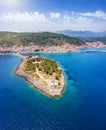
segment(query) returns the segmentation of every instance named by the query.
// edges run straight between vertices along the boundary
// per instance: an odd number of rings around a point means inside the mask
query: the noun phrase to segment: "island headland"
[[[22,77],[33,87],[44,94],[50,97],[61,97],[64,91],[65,85],[65,78],[63,70],[61,68],[57,62],[52,60],[43,58],[38,56],[30,56],[26,57],[23,57],[21,60],[21,62],[16,69],[14,73],[15,73],[16,76]]]

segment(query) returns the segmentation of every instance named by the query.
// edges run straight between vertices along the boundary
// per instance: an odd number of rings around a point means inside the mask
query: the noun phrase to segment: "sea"
[[[0,55],[0,130],[106,130],[106,49],[102,50],[103,51],[97,50],[84,49],[79,52],[75,53],[38,53],[22,54],[25,55],[38,55],[43,57],[52,59],[57,61],[60,66],[62,67],[65,74],[66,80],[66,86],[63,94],[61,98],[50,98],[44,95],[32,87],[21,78],[14,75],[14,72],[17,66],[21,61],[21,57],[16,55]]]

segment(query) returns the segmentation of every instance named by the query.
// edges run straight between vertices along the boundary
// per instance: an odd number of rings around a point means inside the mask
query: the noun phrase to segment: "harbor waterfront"
[[[80,53],[41,53],[23,54],[26,55],[31,55],[36,56],[36,55],[55,60],[61,66],[64,71],[66,78],[66,87],[62,97],[57,99],[48,97],[44,95],[35,89],[34,89],[26,82],[22,78],[14,76],[14,72],[17,66],[21,61],[21,57],[14,55],[0,55],[0,113],[0,129],[3,130],[8,130],[6,129],[15,130],[55,130],[106,130],[106,123],[105,125],[106,119],[106,52],[87,52],[83,51]]]

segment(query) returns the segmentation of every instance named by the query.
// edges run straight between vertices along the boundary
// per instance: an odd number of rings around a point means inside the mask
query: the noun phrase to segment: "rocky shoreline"
[[[49,97],[53,97],[57,98],[61,97],[64,91],[66,85],[64,72],[62,72],[63,74],[64,81],[61,88],[57,89],[58,88],[53,88],[50,86],[42,84],[42,81],[41,83],[39,79],[38,81],[38,79],[23,71],[23,69],[22,69],[26,60],[25,56],[24,58],[21,59],[21,62],[17,67],[14,73],[16,76],[24,78],[25,81],[29,83],[27,84],[29,84],[34,88],[41,92],[45,95]]]

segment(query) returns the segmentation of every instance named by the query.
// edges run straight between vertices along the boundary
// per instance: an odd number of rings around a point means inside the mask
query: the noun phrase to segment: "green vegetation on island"
[[[36,76],[39,77],[38,74],[38,72],[42,73],[42,74],[47,76],[48,77],[52,76],[57,80],[59,80],[61,77],[62,71],[58,66],[58,64],[54,61],[49,59],[45,59],[41,57],[35,57],[37,58],[33,57],[28,57],[24,65],[24,71],[32,75],[32,76]]]

